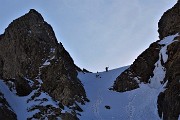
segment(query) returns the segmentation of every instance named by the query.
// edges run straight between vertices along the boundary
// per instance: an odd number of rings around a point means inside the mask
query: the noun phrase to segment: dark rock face
[[[64,48],[62,44],[58,42],[56,38],[52,28],[49,24],[45,22],[42,16],[36,11],[32,9],[28,13],[21,17],[15,20],[9,25],[4,34],[0,35],[0,78],[7,80],[13,80],[16,87],[17,95],[22,96],[27,96],[32,90],[36,89],[41,84],[40,91],[45,91],[54,99],[60,101],[63,105],[68,106],[73,105],[76,101],[82,104],[84,104],[87,99],[86,96],[85,91],[80,81],[77,77],[77,71],[78,67],[74,63],[74,62],[69,54]],[[26,79],[31,80],[36,84],[31,87]],[[41,79],[42,83],[39,82],[39,79]]]
[[[167,83],[166,90],[158,96],[158,102],[159,114],[161,118],[163,113],[163,119],[166,120],[177,120],[180,114],[180,51],[180,37],[177,37],[178,41],[175,42],[168,46],[168,56],[169,54],[168,60],[165,65],[167,70],[165,80],[166,82],[168,79],[168,85]]]
[[[168,48],[167,55],[168,53],[168,59],[166,63],[165,64],[166,69],[166,74],[165,81],[169,80],[168,81],[168,83],[166,87],[167,88],[164,92],[159,95],[158,100],[158,108],[160,117],[162,117],[162,113],[163,115],[163,119],[166,120],[177,120],[180,114],[180,38],[179,35],[176,39],[176,41],[169,45]],[[164,14],[161,18],[159,22],[159,28],[158,33],[159,31],[160,38],[166,37],[166,36],[178,33],[180,33],[180,1],[178,0],[178,2],[176,5],[166,12]]]
[[[80,120],[78,119],[71,114],[67,113],[65,114],[63,114],[61,118],[64,120]]]
[[[165,62],[161,61],[162,66],[166,68],[166,72],[163,84],[164,83],[168,80],[165,91],[159,94],[157,103],[158,105],[158,110],[159,116],[165,120],[178,120],[178,118],[180,114],[180,37],[178,37],[180,36],[176,37],[174,42],[167,47],[168,60],[164,63]],[[153,76],[153,71],[155,67],[154,65],[159,58],[158,54],[159,54],[161,45],[157,45],[158,41],[152,44],[151,44],[149,48],[142,53],[129,68],[120,75],[116,80],[114,84],[113,89],[117,91],[122,92],[135,89],[138,88],[138,82],[141,82],[148,83],[149,78]],[[161,18],[158,24],[159,25],[159,29],[158,29],[160,40],[161,40],[165,37],[176,34],[176,33],[180,33],[180,0],[178,0],[177,4],[166,12],[164,14]],[[137,80],[137,77],[139,81],[135,81]]]
[[[9,105],[1,92],[0,93],[0,120],[17,120],[16,114],[12,111]]]
[[[158,30],[160,39],[162,39],[167,36],[175,34],[180,31],[180,1],[178,0],[178,2],[175,6],[174,4],[174,7],[165,12],[161,18],[158,24],[159,29]]]
[[[25,81],[27,80],[22,77],[17,77],[14,81],[16,88],[17,95],[21,96],[25,96],[30,94],[32,91],[32,89],[28,83],[28,81]]]
[[[58,100],[64,105],[72,105],[75,100],[83,104],[84,104],[85,96],[85,92],[83,87],[79,80],[76,78],[77,74],[75,68],[75,67],[68,68],[68,63],[67,66],[63,64],[59,64],[62,63],[66,59],[62,57],[62,58],[59,59],[59,61],[52,61],[51,65],[47,66],[46,68],[42,69],[42,78],[44,83],[43,84],[43,89],[49,93],[50,95]],[[55,78],[56,82],[51,81]],[[68,73],[72,73],[70,74],[67,76]]]
[[[139,87],[138,82],[141,82],[148,83],[149,78],[153,76],[153,71],[155,67],[154,65],[159,58],[159,56],[160,46],[159,46],[156,41],[155,43],[151,44],[149,48],[147,49],[139,56],[138,57],[129,68],[122,73],[120,74],[122,75],[118,76],[114,84],[113,89],[119,92],[122,92],[131,90],[135,89]],[[145,71],[147,72],[144,72]]]
[[[2,78],[3,72],[3,61],[1,57],[0,59],[0,78]]]
[[[50,44],[46,44],[49,42],[47,41],[52,42],[52,46],[55,42],[55,40],[50,39],[50,37],[46,34],[50,33],[48,32],[49,28],[48,24],[43,22],[43,19],[40,14],[33,10],[32,9],[29,13],[16,20],[13,21],[8,27],[5,31],[5,32],[1,41],[0,42],[0,48],[1,50],[0,54],[3,59],[3,75],[2,77],[6,79],[16,78],[16,76],[22,76],[28,74],[28,76],[32,78],[38,75],[38,68],[40,65],[42,61],[43,57],[47,57],[48,55]]]

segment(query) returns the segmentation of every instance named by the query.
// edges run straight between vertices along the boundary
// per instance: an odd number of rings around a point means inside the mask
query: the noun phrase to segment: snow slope
[[[17,119],[20,120],[26,120],[28,118],[32,117],[34,114],[39,112],[39,110],[37,109],[31,111],[30,108],[31,110],[34,106],[39,105],[43,106],[50,105],[54,106],[55,107],[60,107],[57,105],[59,104],[52,100],[52,99],[47,93],[43,92],[41,92],[41,94],[33,100],[31,100],[31,96],[32,96],[38,91],[36,90],[32,91],[28,96],[21,97],[16,95],[16,94],[10,91],[8,87],[3,80],[0,80],[0,90],[4,95],[4,96],[6,99],[10,106],[16,114],[17,115]],[[43,101],[43,99],[48,99],[45,101]],[[51,114],[53,114],[52,112]]]
[[[96,77],[96,73],[84,73],[86,74],[81,73],[80,72],[78,76],[84,85],[87,95],[90,100],[91,101],[84,106],[81,106],[84,111],[84,112],[80,113],[81,115],[82,116],[77,116],[82,120],[159,120],[158,114],[157,111],[157,97],[159,94],[160,90],[149,87],[149,85],[144,84],[140,84],[140,88],[130,91],[122,93],[111,91],[109,89],[118,75],[126,69],[128,68],[126,67],[125,67],[117,69],[107,72],[103,72],[99,73],[99,77],[97,79]],[[110,106],[110,109],[106,109],[105,106]]]
[[[159,60],[155,63],[154,76],[148,80],[151,82],[148,84],[141,83],[139,84],[140,88],[134,90],[121,93],[113,91],[108,90],[113,84],[115,79],[119,76],[121,72],[122,72],[129,67],[124,67],[106,72],[96,73],[85,73],[79,72],[78,76],[79,78],[82,82],[85,88],[87,96],[90,100],[90,102],[85,105],[86,106],[81,105],[82,109],[84,110],[79,117],[82,120],[160,120],[157,109],[157,99],[160,92],[164,91],[164,86],[167,84],[162,85],[161,82],[164,78],[165,76],[166,70],[161,64],[161,62],[162,58],[164,62],[166,62],[168,57],[166,53],[167,49],[167,46],[172,43],[177,34],[172,36],[167,37],[159,42],[158,44],[162,45],[159,55]],[[110,109],[106,109],[105,106],[110,106]]]

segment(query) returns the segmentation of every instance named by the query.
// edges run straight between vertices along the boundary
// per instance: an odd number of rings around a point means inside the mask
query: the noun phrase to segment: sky
[[[25,14],[31,9],[35,9],[42,14],[44,18],[53,28],[57,38],[60,43],[61,41],[68,53],[69,52],[75,63],[75,64],[81,68],[85,68],[90,71],[95,72],[100,71],[104,71],[106,66],[110,68],[108,69],[112,69],[132,64],[139,54],[143,52],[153,42],[159,39],[157,30],[158,28],[158,22],[163,13],[170,8],[175,4],[177,0],[50,0],[45,0],[41,1],[34,0],[22,1],[2,0],[0,6],[0,34],[2,34],[7,26],[15,19]]]

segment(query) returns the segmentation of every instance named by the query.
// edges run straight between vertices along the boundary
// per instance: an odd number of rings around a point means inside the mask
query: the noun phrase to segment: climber
[[[109,67],[104,68],[106,69],[106,72],[108,72],[108,69]]]

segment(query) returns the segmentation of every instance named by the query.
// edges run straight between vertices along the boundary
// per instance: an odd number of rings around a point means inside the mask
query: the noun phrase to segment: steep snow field
[[[164,88],[159,89],[151,88],[149,85],[145,84],[140,84],[140,88],[130,91],[122,93],[111,91],[109,89],[113,84],[114,81],[119,74],[124,71],[127,67],[117,69],[106,72],[103,72],[99,73],[99,77],[96,78],[97,73],[84,73],[86,74],[81,73],[80,72],[78,76],[84,85],[87,95],[90,100],[91,101],[84,106],[81,106],[84,111],[84,112],[80,113],[81,115],[82,116],[77,116],[82,120],[159,120],[160,118],[158,117],[157,108],[157,97],[160,92]],[[106,109],[105,106],[110,106],[110,109]]]
[[[165,68],[161,65],[161,61],[162,59],[165,63],[167,61],[168,55],[166,54],[167,46],[172,43],[177,34],[172,36],[167,37],[159,42],[158,44],[162,45],[159,55],[159,60],[155,63],[154,76],[148,80],[151,82],[148,84],[141,83],[139,84],[140,88],[134,90],[121,93],[109,90],[109,89],[113,84],[115,80],[121,72],[122,72],[129,67],[124,67],[106,72],[96,73],[85,73],[85,74],[80,72],[78,75],[79,78],[82,82],[85,88],[87,96],[90,100],[91,101],[84,106],[80,106],[83,108],[84,112],[80,113],[82,115],[78,117],[82,120],[160,120],[157,109],[157,99],[160,92],[164,91],[164,87],[166,84],[166,82],[163,86],[160,82],[164,79],[165,75]],[[111,108],[109,109],[108,109],[104,106],[108,106]]]

